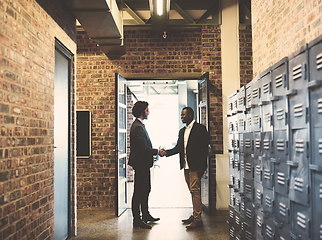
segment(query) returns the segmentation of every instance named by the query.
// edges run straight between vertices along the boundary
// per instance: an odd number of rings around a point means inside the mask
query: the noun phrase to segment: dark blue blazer
[[[152,167],[154,159],[153,160],[153,155],[157,155],[158,153],[158,149],[153,149],[152,146],[149,136],[144,126],[140,120],[136,119],[133,123],[130,130],[130,155],[128,164],[134,168],[135,169],[147,169]]]
[[[208,151],[209,139],[209,135],[205,126],[196,122],[195,122],[191,130],[188,141],[186,150],[187,152],[187,160],[190,170],[206,170],[207,166],[207,158],[209,150]],[[178,140],[175,147],[167,151],[167,156],[171,156],[178,153],[180,154],[180,169],[184,168],[184,134],[186,127],[183,127],[179,132]]]

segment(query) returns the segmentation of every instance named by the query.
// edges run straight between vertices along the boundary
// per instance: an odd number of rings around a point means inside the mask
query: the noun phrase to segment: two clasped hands
[[[162,157],[167,156],[167,153],[165,149],[164,148],[160,148],[158,151],[158,155]]]

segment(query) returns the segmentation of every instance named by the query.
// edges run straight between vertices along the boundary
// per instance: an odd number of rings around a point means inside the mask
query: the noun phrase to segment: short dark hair
[[[146,108],[147,108],[149,104],[147,103],[149,102],[141,101],[137,101],[134,105],[132,109],[132,113],[136,118],[140,118],[142,113],[144,113]]]
[[[188,113],[189,114],[193,117],[191,118],[194,118],[194,112],[192,108],[190,107],[184,107],[183,110],[186,110]]]

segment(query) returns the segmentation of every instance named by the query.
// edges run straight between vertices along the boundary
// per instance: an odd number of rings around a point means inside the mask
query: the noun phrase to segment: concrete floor
[[[130,208],[121,216],[119,218],[115,217],[114,209],[105,209],[84,209],[78,211],[78,236],[70,239],[75,240],[85,240],[89,239],[102,240],[171,240],[196,240],[200,239],[205,240],[229,240],[229,227],[226,221],[228,218],[228,211],[218,211],[215,216],[209,216],[203,212],[202,216],[204,225],[202,228],[187,231],[181,220],[189,217],[192,211],[192,208],[150,208],[151,214],[155,217],[161,217],[160,221],[151,225],[153,226],[151,230],[132,228],[132,216]]]

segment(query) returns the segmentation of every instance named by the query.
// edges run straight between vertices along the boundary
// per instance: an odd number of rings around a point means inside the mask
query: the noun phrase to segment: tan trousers
[[[201,194],[201,190],[200,192],[201,186],[201,175],[199,178],[197,169],[196,171],[194,171],[189,169],[185,169],[184,172],[186,182],[191,194],[193,207],[193,216],[195,221],[202,221],[201,216],[202,211]]]

